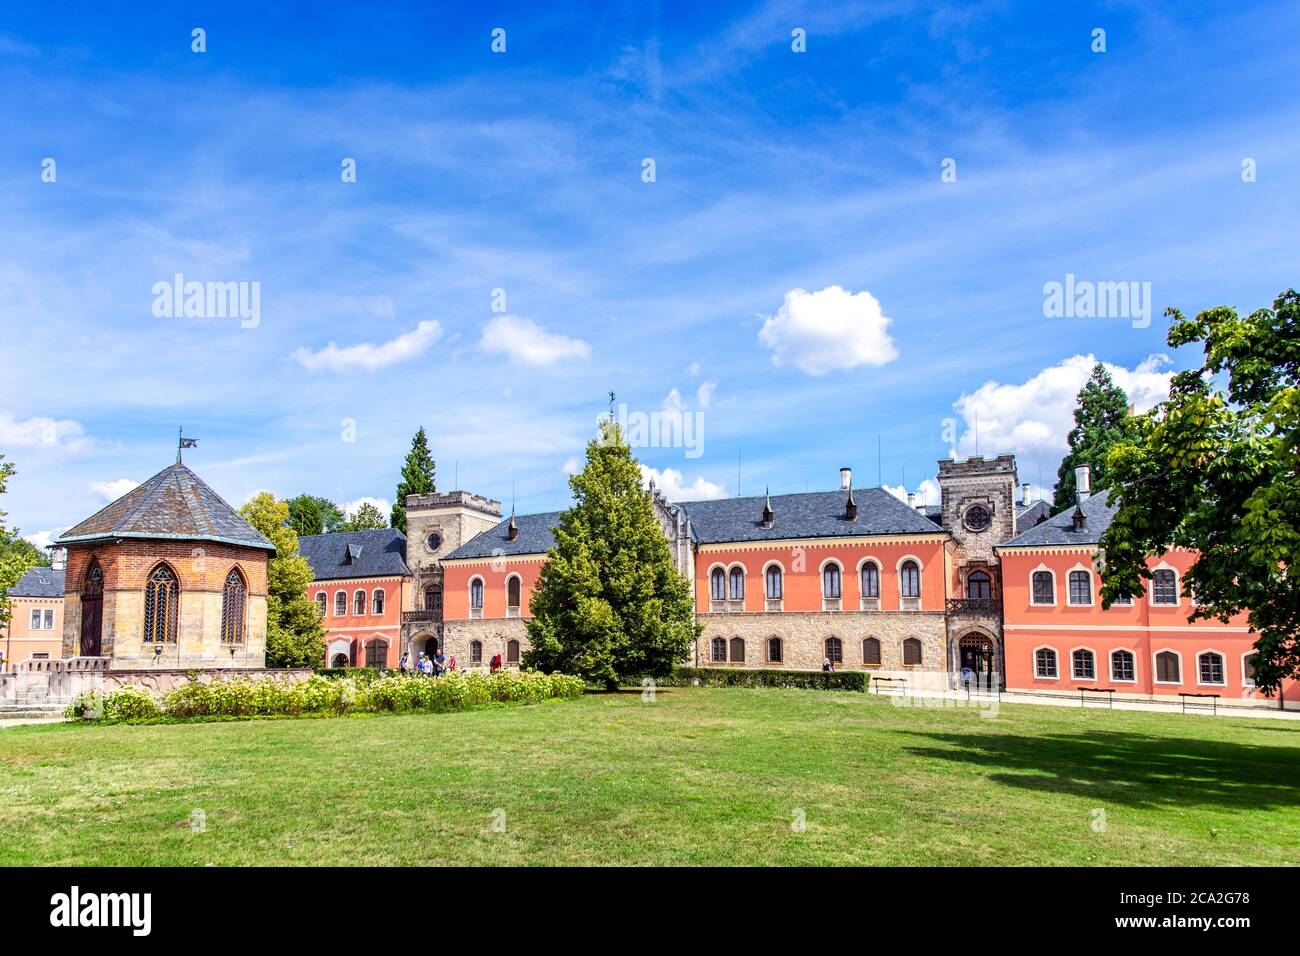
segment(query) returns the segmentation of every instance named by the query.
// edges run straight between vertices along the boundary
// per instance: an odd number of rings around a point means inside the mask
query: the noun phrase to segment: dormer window
[[[344,563],[348,565],[352,565],[358,561],[361,555],[362,550],[362,546],[354,543],[348,543],[345,548]]]

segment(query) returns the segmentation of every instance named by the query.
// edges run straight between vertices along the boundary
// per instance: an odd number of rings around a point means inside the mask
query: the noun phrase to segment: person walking
[[[408,671],[409,657],[409,651],[404,651],[399,662],[399,669],[401,674],[405,675]]]
[[[442,676],[446,671],[447,660],[442,650],[439,649],[433,659],[433,668],[435,676]]]

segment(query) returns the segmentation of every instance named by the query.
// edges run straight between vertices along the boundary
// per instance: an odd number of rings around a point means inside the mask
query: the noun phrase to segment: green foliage
[[[1190,619],[1227,619],[1246,611],[1251,629],[1258,633],[1255,681],[1262,690],[1275,692],[1283,678],[1300,678],[1300,577],[1287,571],[1300,564],[1300,296],[1293,289],[1280,295],[1272,306],[1242,318],[1231,307],[1210,308],[1189,321],[1176,309],[1166,310],[1172,321],[1167,343],[1175,348],[1200,342],[1204,350],[1202,366],[1174,375],[1168,400],[1133,421],[1131,437],[1115,447],[1108,458],[1113,498],[1118,496],[1119,510],[1103,538],[1103,606],[1121,596],[1142,597],[1151,574],[1145,560],[1175,547],[1196,550],[1199,556],[1182,580],[1184,595],[1195,594],[1199,603]]]
[[[298,536],[308,536],[338,531],[345,520],[345,516],[340,508],[327,498],[301,494],[287,501],[290,525]]]
[[[288,525],[289,513],[288,504],[263,491],[241,508],[241,514],[276,546],[276,554],[269,560],[268,573],[266,667],[314,667],[322,661],[325,632],[317,605],[308,597],[307,588],[315,578],[310,564],[298,552],[298,534]]]
[[[411,711],[447,712],[492,704],[518,704],[578,698],[584,692],[581,679],[560,674],[548,675],[535,672],[459,673],[436,678],[389,673],[358,681],[365,671],[357,670],[337,679],[316,674],[300,682],[273,676],[204,681],[195,679],[158,697],[139,687],[127,685],[105,694],[91,691],[81,694],[66,711],[69,718],[117,722],[222,717],[333,715],[372,711],[404,712]]]
[[[428,446],[425,430],[422,426],[412,439],[411,448],[406,457],[401,473],[401,478],[397,486],[395,500],[391,510],[390,525],[405,534],[407,530],[405,500],[408,495],[426,495],[436,493],[435,464]]]
[[[1082,465],[1090,466],[1090,481],[1094,491],[1107,487],[1109,473],[1106,459],[1111,449],[1125,438],[1128,418],[1128,397],[1122,389],[1115,385],[1110,374],[1101,363],[1096,363],[1090,377],[1078,394],[1074,417],[1075,424],[1068,437],[1069,450],[1059,466],[1053,505],[1053,512],[1072,506],[1076,500],[1075,467]]]
[[[616,422],[608,421],[588,445],[586,467],[569,479],[575,503],[562,515],[530,605],[532,618],[526,623],[532,646],[523,659],[526,666],[572,674],[613,687],[626,676],[667,676],[694,643],[701,629],[694,617],[690,583],[677,569],[648,497],[642,488],[638,466]]]
[[[697,686],[805,688],[803,689],[866,691],[869,685],[870,673],[858,671],[834,671],[759,670],[739,669],[678,667],[670,678],[658,682],[660,686]]]
[[[9,592],[33,564],[21,546],[14,543],[19,540],[16,533],[7,530],[4,525],[6,513],[0,509],[0,627],[6,626],[10,618],[10,609]],[[0,454],[0,495],[5,492],[8,480],[15,472],[15,467]]]
[[[389,527],[388,520],[376,506],[369,502],[363,502],[351,516],[339,526],[338,530],[348,532],[374,530],[381,530]]]

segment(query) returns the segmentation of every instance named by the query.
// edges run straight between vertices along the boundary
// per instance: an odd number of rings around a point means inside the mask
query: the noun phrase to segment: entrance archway
[[[991,637],[981,632],[970,632],[959,638],[958,645],[957,663],[959,673],[964,673],[968,669],[972,672],[978,685],[982,687],[993,687],[997,676],[997,666],[995,645]]]
[[[429,656],[436,656],[439,646],[439,641],[436,635],[428,632],[415,635],[411,637],[408,646],[408,651],[412,665],[417,659],[422,651]]]

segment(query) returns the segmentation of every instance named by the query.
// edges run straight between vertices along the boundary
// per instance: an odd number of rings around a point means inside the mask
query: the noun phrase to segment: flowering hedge
[[[567,675],[501,671],[494,674],[451,674],[436,678],[396,674],[378,677],[361,686],[351,678],[336,679],[315,675],[301,682],[271,677],[204,682],[192,681],[159,697],[139,687],[127,685],[105,694],[93,691],[80,694],[68,709],[67,716],[74,719],[116,721],[166,718],[331,715],[370,711],[408,712],[413,711],[448,712],[496,703],[525,703],[578,698],[583,692],[582,680]]]

